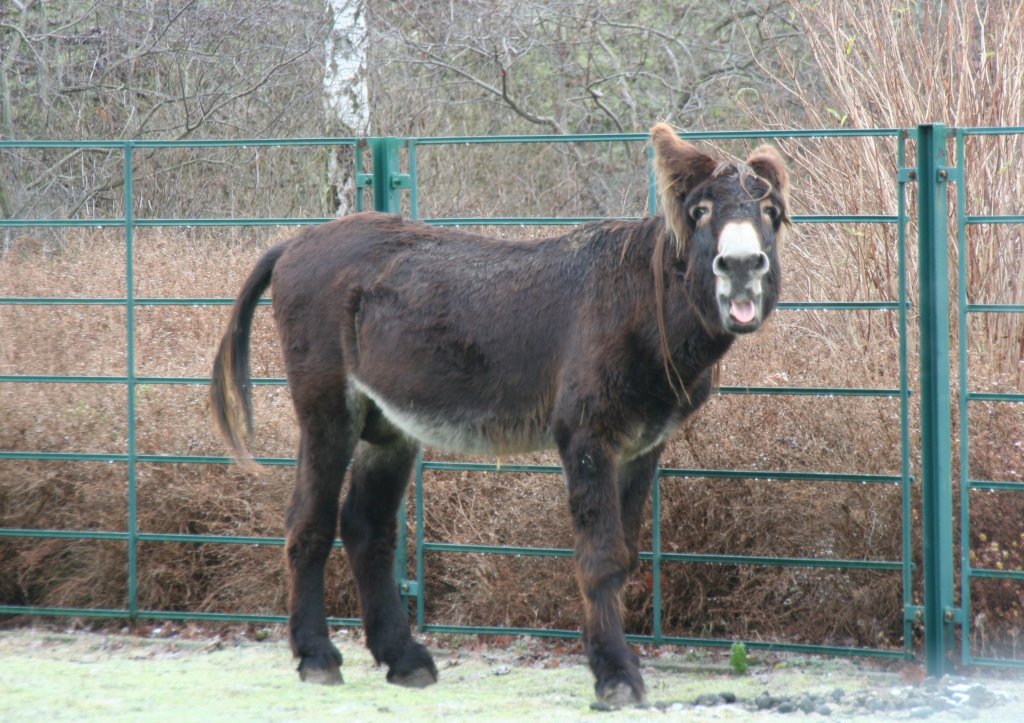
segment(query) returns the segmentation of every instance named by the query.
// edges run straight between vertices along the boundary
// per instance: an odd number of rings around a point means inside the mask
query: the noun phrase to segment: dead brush
[[[911,127],[923,122],[939,122],[958,128],[1020,126],[1024,99],[1024,6],[1010,0],[879,6],[866,11],[862,5],[830,0],[792,5],[819,75],[800,74],[795,55],[780,54],[776,68],[780,88],[800,109],[799,125],[852,128]],[[804,183],[802,196],[808,212],[826,208],[835,213],[896,213],[895,150],[891,143],[868,139],[823,139],[815,151],[803,143],[783,144]],[[825,249],[839,242],[841,264],[820,263],[810,278],[819,288],[866,292],[865,298],[891,298],[895,247],[877,226],[843,227],[838,234],[800,233],[793,245],[810,258],[826,258]],[[969,224],[963,247],[951,233],[950,254],[952,269],[963,258],[967,267],[966,297],[973,303],[1024,304],[1024,240],[1018,225]],[[1021,135],[968,136],[965,140],[962,183],[968,215],[1019,214],[1024,192],[1024,176],[1019,171]],[[1024,376],[1024,314],[982,313],[968,316],[969,378],[953,381],[974,391],[1021,392]],[[1018,404],[972,404],[970,416],[971,478],[1019,482],[1022,468],[1020,441],[1024,436]],[[1001,563],[1008,569],[1021,569],[1015,546],[1024,501],[1018,493],[971,492],[971,549],[981,565]],[[1016,638],[1021,601],[1021,586],[1011,581],[979,580],[971,606],[986,630],[982,647]],[[911,221],[907,236],[911,243],[907,257],[911,298],[916,292],[915,225]],[[855,327],[849,336],[854,348],[874,343],[870,335]],[[794,119],[780,115],[774,120],[779,127],[792,127]],[[950,229],[955,229],[956,204],[950,195]],[[952,142],[947,150],[950,164],[958,162]],[[908,190],[908,209],[914,209],[914,186]],[[907,162],[913,163],[914,145],[908,141]],[[958,292],[955,271],[949,283],[953,294]],[[963,453],[954,445],[954,458]]]
[[[899,507],[885,490],[836,483],[823,492],[807,485],[714,480],[665,480],[662,522],[666,550],[776,555],[899,556]],[[728,634],[799,639],[851,639],[860,644],[895,643],[901,628],[891,612],[892,581],[791,570],[682,565],[665,567],[665,631],[674,635]],[[686,467],[890,471],[897,467],[898,418],[891,401],[758,398],[718,397],[671,446],[664,463]],[[578,616],[578,597],[566,560],[511,559],[492,555],[433,553],[427,555],[427,619],[432,622],[571,628]],[[140,531],[151,532],[280,536],[292,470],[280,467],[253,478],[229,466],[139,464]],[[561,477],[434,473],[427,477],[427,540],[498,545],[572,547]],[[139,550],[139,605],[144,609],[276,612],[284,611],[283,564],[277,547],[145,543]],[[780,312],[772,334],[741,342],[750,346],[744,368],[722,367],[722,385],[870,385],[894,372],[892,349],[887,345],[851,346],[849,340],[859,326],[837,313]],[[6,461],[0,495],[3,526],[125,530],[126,520],[125,467],[117,464]],[[123,451],[127,442],[123,387],[102,385],[18,385],[4,385],[0,446],[9,449]],[[124,606],[126,594],[126,547],[119,542],[0,541],[4,599],[38,605]],[[117,318],[101,321],[107,335],[92,331],[104,314],[71,306],[41,318],[36,308],[3,309],[5,330],[33,343],[4,348],[3,364],[10,373],[84,373],[93,365],[120,375],[125,336]],[[258,244],[224,238],[211,230],[205,244],[198,232],[147,232],[137,243],[140,296],[227,296],[266,240]],[[91,232],[54,255],[11,254],[2,261],[4,294],[60,296],[63,282],[85,294],[103,294],[123,268],[123,248],[115,232]],[[143,375],[205,376],[223,320],[215,308],[140,308],[137,365]],[[137,388],[137,447],[143,454],[223,454],[209,427],[204,388],[195,385],[142,385]],[[260,386],[256,391],[259,456],[292,456],[297,439],[286,388]],[[284,376],[266,308],[257,311],[254,375]],[[332,556],[327,589],[331,615],[350,616],[358,609],[342,556]],[[643,564],[626,591],[643,608],[626,621],[631,632],[651,631],[650,566]],[[858,322],[884,332],[886,316],[875,313]],[[789,278],[805,289],[807,271],[797,262]],[[864,602],[854,606],[831,604],[859,590]],[[806,353],[816,356],[815,366],[801,363]],[[641,545],[650,546],[650,526]]]
[[[960,128],[1020,125],[1024,100],[1024,6],[1011,0],[940,3],[916,8],[895,4],[867,12],[857,4],[829,1],[793,5],[819,72],[811,86],[790,57],[780,57],[776,78],[782,91],[797,102],[803,115],[800,122],[817,127],[872,128],[907,128],[928,121]],[[810,209],[828,209],[833,213],[896,214],[895,149],[890,140],[860,139],[823,139],[815,146],[782,142],[804,183],[800,193]],[[895,245],[884,241],[885,232],[871,226],[843,228],[840,234],[805,234],[801,239],[802,252],[821,261],[817,270],[821,287],[894,297]],[[1024,239],[1018,226],[984,224],[968,226],[967,246],[960,250],[951,239],[951,259],[967,254],[968,298],[977,303],[1024,304]],[[964,183],[969,214],[1015,214],[1024,198],[1024,176],[1015,164],[1020,155],[1021,135],[968,137],[965,146]],[[1017,314],[978,314],[971,317],[971,336],[983,356],[985,373],[1011,374],[1018,388],[1024,380],[1024,316]],[[912,245],[908,260],[912,290],[916,279],[916,255]],[[774,118],[779,127],[791,127],[792,118]],[[821,253],[838,242],[844,253]],[[950,202],[951,228],[955,228],[955,203]],[[908,162],[913,162],[914,144],[909,143]],[[948,149],[950,163],[956,163],[953,146]],[[916,232],[911,224],[908,239]]]

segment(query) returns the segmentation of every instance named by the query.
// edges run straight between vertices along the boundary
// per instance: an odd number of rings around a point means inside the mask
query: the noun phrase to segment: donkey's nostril
[[[764,252],[759,252],[755,255],[743,256],[723,254],[717,255],[713,262],[713,273],[720,277],[735,277],[739,275],[748,275],[756,278],[764,275],[770,270],[770,259]]]

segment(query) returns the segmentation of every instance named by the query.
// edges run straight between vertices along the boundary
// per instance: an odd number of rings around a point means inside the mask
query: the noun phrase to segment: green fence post
[[[970,466],[970,426],[968,400],[970,391],[968,364],[968,268],[969,250],[966,223],[968,216],[966,201],[966,160],[965,135],[962,129],[957,129],[955,139],[956,166],[959,170],[957,177],[956,209],[958,261],[957,266],[957,297],[956,304],[958,339],[958,364],[959,394],[956,402],[959,414],[960,492],[959,506],[960,518],[960,557],[961,663],[968,664],[972,662],[971,629],[971,582],[973,573],[971,560],[970,511],[971,483]]]
[[[423,472],[423,454],[422,449],[418,452],[414,476],[415,494],[415,552],[415,590],[406,594],[415,594],[416,600],[416,625],[418,629],[422,630],[425,624],[425,590],[424,527]],[[410,584],[406,583],[403,587],[408,590]]]
[[[124,213],[126,297],[126,369],[127,459],[128,569],[128,608],[129,620],[133,625],[138,622],[138,533],[136,413],[136,387],[135,332],[136,328],[134,274],[134,220],[133,159],[134,143],[129,141],[124,144],[124,187],[123,191]]]
[[[957,613],[954,607],[954,573],[952,528],[953,522],[951,474],[951,428],[947,191],[949,169],[946,164],[947,129],[940,124],[918,126],[918,192],[920,305],[919,309],[922,463],[925,657],[928,676],[939,676],[953,669],[949,654],[955,649],[953,636]]]
[[[400,172],[400,150],[406,144],[403,139],[391,137],[370,138],[373,168],[374,209],[378,211],[389,213],[401,213],[401,190],[410,186],[410,176]]]
[[[401,190],[410,187],[410,175],[401,173],[400,168],[400,151],[407,144],[403,139],[392,137],[377,137],[369,139],[373,168],[373,195],[374,209],[383,213],[401,213]],[[407,499],[403,498],[398,514],[397,522],[398,536],[395,559],[395,576],[401,595],[405,598],[419,596],[419,586],[417,581],[409,581],[408,576],[408,540]],[[420,557],[421,535],[417,535],[417,561]],[[417,462],[417,473],[421,463]],[[416,486],[418,495],[420,485]]]
[[[660,465],[655,472],[652,494],[652,635],[655,646],[664,643],[662,621],[663,614],[662,601],[662,567],[661,512],[661,491],[663,478],[662,478]]]

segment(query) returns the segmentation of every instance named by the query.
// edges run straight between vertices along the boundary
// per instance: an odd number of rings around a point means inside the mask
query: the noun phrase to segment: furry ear
[[[771,183],[779,194],[788,202],[789,182],[788,173],[783,160],[777,149],[773,146],[765,144],[758,147],[752,152],[746,163],[757,175]]]
[[[690,144],[678,138],[675,131],[666,123],[659,123],[651,129],[651,140],[654,150],[654,167],[660,200],[667,224],[675,237],[677,248],[681,250],[689,236],[683,206],[683,202],[687,194],[713,173],[718,164],[714,159],[702,153]]]

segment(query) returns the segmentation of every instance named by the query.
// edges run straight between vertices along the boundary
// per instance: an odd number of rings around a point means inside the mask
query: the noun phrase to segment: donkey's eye
[[[689,214],[691,218],[695,222],[706,216],[710,209],[706,206],[702,205],[696,205],[690,208]]]
[[[781,214],[780,210],[777,206],[769,205],[764,208],[764,213],[772,222],[776,221],[780,218]]]

